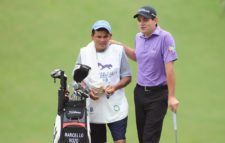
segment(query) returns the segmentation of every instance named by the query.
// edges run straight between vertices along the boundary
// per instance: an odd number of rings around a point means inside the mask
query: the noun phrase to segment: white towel
[[[82,48],[80,52],[82,64],[83,64],[87,65],[91,67],[91,69],[87,78],[85,78],[85,81],[88,86],[93,89],[100,89],[105,87],[105,86],[104,82],[100,79],[99,71],[97,61],[96,54],[96,50],[94,42],[93,41],[89,43],[86,47]]]

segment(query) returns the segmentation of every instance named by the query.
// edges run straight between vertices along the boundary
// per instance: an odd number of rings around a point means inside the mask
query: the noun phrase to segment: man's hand
[[[120,46],[124,45],[120,42],[112,39],[109,41],[109,44],[113,44],[122,45]]]
[[[178,109],[179,101],[174,97],[170,97],[169,95],[168,99],[169,97],[168,101],[168,105],[170,108],[172,112],[176,113],[177,111],[177,107]]]

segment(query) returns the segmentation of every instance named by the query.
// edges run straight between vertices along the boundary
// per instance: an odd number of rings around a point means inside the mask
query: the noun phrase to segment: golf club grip
[[[177,124],[176,113],[174,112],[172,113],[173,119],[173,123],[174,131],[175,139],[175,143],[178,143],[178,139],[177,130]]]
[[[173,124],[174,130],[177,130],[177,124],[176,113],[173,112]]]

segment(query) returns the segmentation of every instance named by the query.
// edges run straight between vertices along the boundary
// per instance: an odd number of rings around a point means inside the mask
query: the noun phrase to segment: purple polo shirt
[[[177,54],[175,48],[175,43],[174,39],[170,33],[166,31],[165,31],[158,26],[157,27],[150,37],[146,38],[144,37],[143,33],[137,33],[136,37],[135,46],[135,50],[138,68],[137,78],[137,82],[139,85],[146,86],[154,86],[163,85],[167,84],[167,82],[165,70],[165,64],[169,62],[173,61],[177,59]]]

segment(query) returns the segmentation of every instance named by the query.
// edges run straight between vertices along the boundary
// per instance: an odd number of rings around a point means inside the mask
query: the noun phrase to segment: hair
[[[157,17],[155,16],[151,16],[150,20],[151,19],[153,20]]]
[[[94,35],[96,31],[104,31],[108,34],[112,34],[106,29],[104,28],[100,28],[96,30],[92,29],[91,35],[93,36]]]

